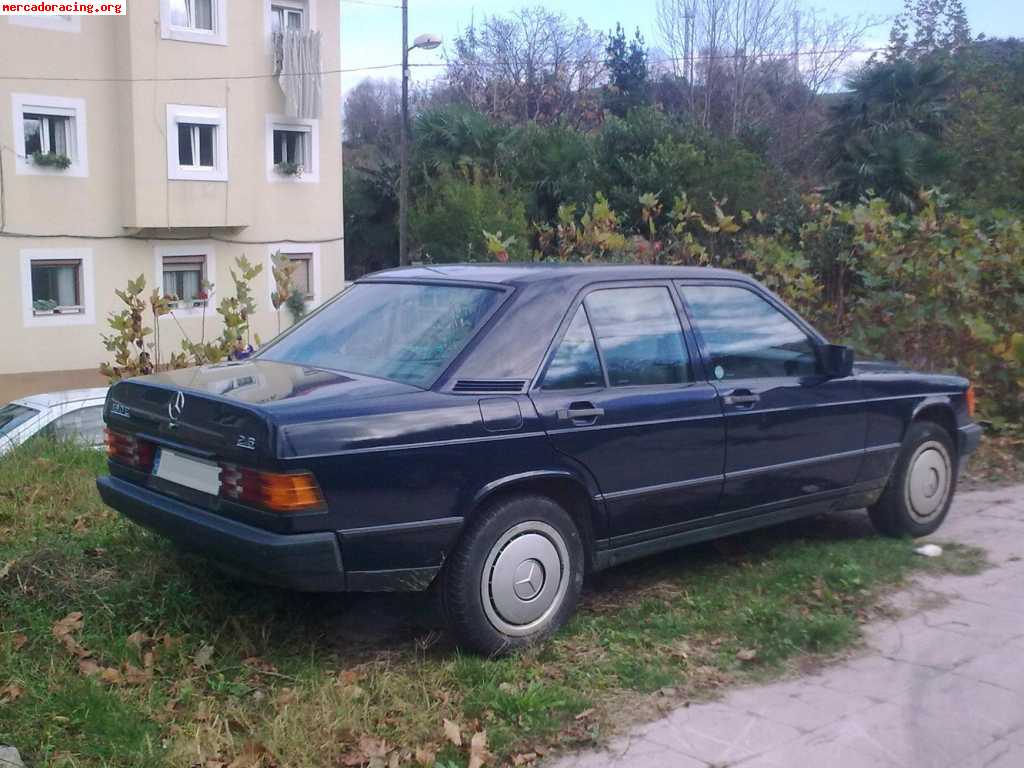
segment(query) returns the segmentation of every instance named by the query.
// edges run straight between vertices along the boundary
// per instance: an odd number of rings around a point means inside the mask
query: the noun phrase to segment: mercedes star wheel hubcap
[[[532,634],[545,626],[562,603],[569,583],[568,565],[569,561],[568,550],[562,537],[551,525],[537,521],[517,524],[498,539],[489,553],[483,569],[481,583],[481,597],[486,615],[494,627],[505,634],[516,636]]]

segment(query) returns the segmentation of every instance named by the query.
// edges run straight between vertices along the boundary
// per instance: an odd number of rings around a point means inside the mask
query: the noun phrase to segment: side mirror
[[[818,347],[819,366],[822,374],[830,378],[844,378],[853,374],[854,352],[850,347],[833,344],[825,344]]]

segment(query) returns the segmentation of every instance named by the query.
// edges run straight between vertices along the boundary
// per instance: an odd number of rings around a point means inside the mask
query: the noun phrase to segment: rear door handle
[[[760,395],[745,389],[739,389],[726,393],[723,397],[723,404],[730,406],[752,406],[760,401]]]
[[[568,408],[558,410],[557,413],[559,420],[577,422],[588,422],[592,423],[605,414],[604,408],[595,407],[592,403],[573,403]]]

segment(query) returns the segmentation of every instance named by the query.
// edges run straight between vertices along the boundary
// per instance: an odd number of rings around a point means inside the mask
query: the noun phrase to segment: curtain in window
[[[285,112],[288,116],[311,119],[317,119],[321,116],[322,104],[322,82],[320,49],[321,45],[321,33],[317,31],[304,32],[300,30],[288,29],[274,37],[280,41],[280,71],[278,77],[278,82],[285,96]]]
[[[213,21],[212,17],[213,7],[213,0],[194,0],[194,26],[198,29],[213,31]]]
[[[68,156],[67,135],[68,119],[55,117],[50,119],[50,151],[60,155]]]
[[[71,266],[62,266],[55,269],[57,280],[57,301],[60,306],[76,306],[78,302],[77,300],[76,281],[76,268]]]

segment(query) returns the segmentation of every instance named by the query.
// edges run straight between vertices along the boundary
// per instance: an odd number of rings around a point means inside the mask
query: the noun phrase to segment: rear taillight
[[[128,435],[113,431],[108,428],[105,432],[108,457],[117,462],[139,470],[147,472],[151,471],[154,462],[155,446],[147,441],[132,435]]]
[[[966,394],[966,403],[969,417],[973,418],[976,410],[976,393],[973,384],[968,387]]]
[[[321,509],[325,506],[323,497],[315,477],[310,472],[287,473],[283,474],[260,471],[232,464],[221,464],[221,496],[230,499],[276,512],[289,513]]]

